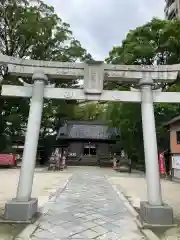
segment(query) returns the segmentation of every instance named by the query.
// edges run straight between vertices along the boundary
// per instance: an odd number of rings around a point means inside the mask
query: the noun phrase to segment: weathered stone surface
[[[176,80],[180,67],[180,65],[170,65],[156,66],[148,65],[144,66],[128,65],[119,65],[101,64],[100,66],[104,72],[96,69],[94,73],[94,70],[91,75],[85,73],[85,69],[89,70],[92,68],[89,68],[91,64],[83,63],[58,62],[52,61],[42,61],[16,58],[9,56],[4,55],[0,54],[0,64],[8,64],[9,73],[20,76],[32,76],[33,72],[39,69],[49,76],[55,78],[71,79],[74,77],[82,77],[86,75],[92,79],[98,77],[102,78],[104,74],[105,80],[124,81],[125,78],[129,82],[138,82],[142,78],[150,76],[156,81],[172,81]],[[97,86],[102,91],[102,80],[97,85],[97,81],[95,81],[95,89],[94,89],[97,94]],[[92,88],[94,86],[89,86]]]
[[[5,211],[4,215],[5,219],[15,221],[27,221],[31,220],[38,211],[38,199],[36,198],[34,198],[28,201],[20,202],[19,202],[15,199],[13,199],[10,201],[6,203],[5,207]]]
[[[122,200],[117,195],[111,186],[103,175],[99,175],[92,173],[76,173],[62,194],[57,194],[56,200],[52,203],[48,214],[43,216],[38,230],[31,237],[32,240],[45,239],[94,239],[119,240],[117,239],[140,240],[145,239],[138,229],[133,218],[127,210]]]
[[[173,224],[173,209],[169,206],[166,204],[165,204],[162,206],[153,206],[151,205],[147,202],[141,202],[140,212],[140,216],[142,223],[148,226],[172,226]]]

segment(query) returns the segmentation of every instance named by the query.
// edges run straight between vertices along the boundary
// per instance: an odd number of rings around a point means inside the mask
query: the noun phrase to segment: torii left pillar
[[[22,164],[20,174],[17,192],[16,198],[12,199],[11,201],[6,203],[4,217],[9,220],[16,221],[29,221],[38,211],[38,199],[34,198],[31,198],[32,187],[33,183],[34,173],[36,161],[36,158],[38,143],[43,107],[44,91],[45,85],[48,79],[44,73],[40,72],[37,72],[33,74],[32,78],[34,82],[33,86],[31,104],[30,108],[25,141]]]

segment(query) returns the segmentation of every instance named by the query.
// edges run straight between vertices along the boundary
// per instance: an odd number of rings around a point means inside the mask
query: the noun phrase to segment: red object
[[[15,166],[16,164],[16,159],[15,155],[11,154],[0,154],[0,166]]]
[[[159,168],[160,174],[166,174],[165,163],[164,153],[163,152],[159,154]]]

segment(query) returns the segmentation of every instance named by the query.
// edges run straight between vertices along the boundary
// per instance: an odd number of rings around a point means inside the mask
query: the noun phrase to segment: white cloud
[[[74,35],[89,52],[98,60],[103,60],[108,54],[114,45],[119,45],[129,30],[143,24],[152,19],[152,17],[157,17],[164,18],[164,0],[95,0],[43,0],[48,4],[54,6],[56,12],[62,19],[70,24]]]

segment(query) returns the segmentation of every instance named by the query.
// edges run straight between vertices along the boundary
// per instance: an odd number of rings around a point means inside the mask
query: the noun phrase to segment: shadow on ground
[[[28,225],[26,224],[13,224],[1,223],[0,226],[0,239],[7,240],[11,240],[15,239],[15,237]],[[0,209],[0,218],[3,218],[4,209]]]

